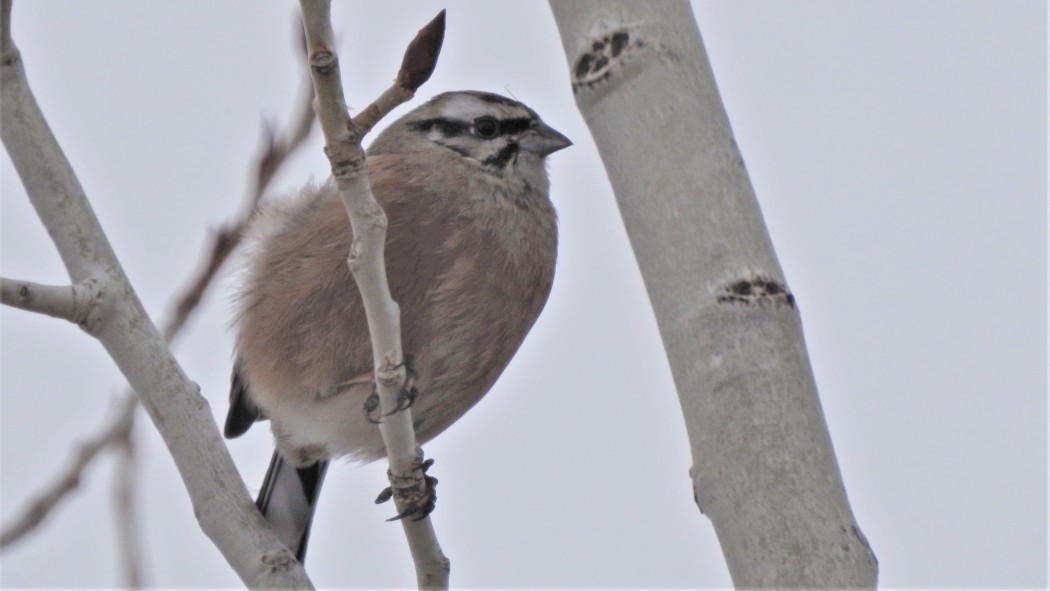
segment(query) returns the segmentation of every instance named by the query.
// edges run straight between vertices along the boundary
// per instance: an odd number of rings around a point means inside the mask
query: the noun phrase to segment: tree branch
[[[387,418],[379,425],[390,461],[389,473],[392,486],[409,478],[423,488],[422,456],[415,439],[410,408],[398,413],[398,394],[406,378],[401,341],[399,308],[390,295],[384,259],[384,250],[387,218],[371,192],[362,138],[390,110],[411,98],[420,85],[428,79],[436,63],[444,30],[444,10],[427,25],[410,45],[395,83],[353,121],[346,110],[337,55],[334,49],[329,0],[300,0],[313,82],[316,94],[315,108],[325,137],[326,153],[352,227],[353,241],[347,262],[361,293],[371,338],[381,413]],[[402,521],[416,567],[418,586],[448,588],[449,562],[441,552],[430,518]],[[405,508],[394,496],[400,514]]]
[[[135,408],[138,403],[134,395],[125,397],[119,406],[114,418],[95,436],[80,444],[68,468],[55,480],[54,484],[35,496],[26,509],[17,513],[19,517],[13,522],[8,524],[0,535],[0,548],[4,548],[22,538],[40,524],[55,506],[70,492],[79,486],[84,469],[101,452],[109,446],[119,443],[130,431],[133,421],[133,413],[129,412]]]
[[[272,124],[266,122],[257,159],[255,163],[252,184],[241,214],[225,224],[214,233],[207,257],[199,272],[178,297],[171,316],[163,325],[162,335],[170,344],[208,290],[218,272],[232,253],[241,242],[245,231],[257,212],[259,204],[269,188],[274,177],[291,155],[301,147],[312,132],[316,119],[312,105],[314,96],[309,70],[305,65],[306,53],[304,32],[300,23],[296,22],[299,39],[300,56],[303,61],[303,90],[299,101],[293,110],[292,125],[279,135],[274,132]]]
[[[244,582],[252,586],[281,587],[310,587],[309,578],[257,512],[224,444],[205,399],[186,377],[143,308],[93,212],[81,186],[30,91],[20,56],[10,34],[11,1],[2,0],[3,28],[0,34],[0,137],[36,211],[48,231],[74,284],[97,276],[104,304],[99,306],[100,322],[93,331],[138,395],[170,451],[190,496],[199,523]]]
[[[795,299],[788,290],[719,94],[689,2],[550,1],[570,68],[576,102],[593,135],[606,168],[665,344],[692,446],[693,493],[699,509],[712,520],[736,587],[873,588],[877,578],[877,563],[850,509],[812,376]]]
[[[130,589],[140,589],[143,585],[142,541],[140,536],[137,488],[135,484],[137,474],[136,449],[134,439],[133,420],[137,406],[137,399],[130,394],[126,412],[128,428],[119,433],[111,444],[119,451],[114,482],[113,510],[116,517],[118,542],[124,576],[124,587]]]
[[[275,133],[271,123],[266,126],[253,170],[251,187],[242,213],[228,223],[215,235],[208,259],[203,269],[190,283],[188,288],[174,299],[173,312],[163,324],[163,337],[169,344],[177,336],[212,284],[219,270],[240,242],[244,231],[256,212],[258,204],[268,190],[272,180],[293,153],[301,147],[310,134],[316,119],[312,107],[313,89],[305,63],[305,43],[301,23],[296,19],[296,29],[299,38],[305,81],[301,98],[293,111],[292,124],[280,134]],[[86,327],[89,311],[99,293],[98,282],[91,279],[73,286],[49,286],[1,278],[2,304],[63,318]],[[143,581],[136,520],[137,516],[132,508],[134,496],[134,447],[130,430],[118,453],[114,487],[118,498],[115,507],[124,565],[126,586],[131,588],[142,587]],[[55,484],[37,493],[34,497],[49,499],[46,504],[36,504],[26,509],[33,513],[30,527],[38,527],[46,518],[46,514],[59,506],[62,497],[73,492],[77,488],[64,485],[72,476],[58,478]],[[137,406],[137,398],[130,392],[126,395],[134,403],[122,406],[122,414],[113,422],[131,421]],[[100,452],[84,458],[85,462],[79,468],[78,481]],[[12,543],[27,534],[27,530],[18,532]],[[30,516],[23,514],[22,521]]]
[[[94,279],[88,279],[76,285],[54,286],[0,277],[0,303],[21,309],[67,320],[75,324],[83,326],[90,333],[88,326],[92,311],[99,293],[99,282]]]
[[[134,452],[132,432],[138,401],[133,393],[128,393],[119,404],[113,418],[97,435],[80,444],[69,466],[55,480],[53,484],[38,492],[24,509],[16,513],[17,518],[0,532],[0,550],[19,541],[42,524],[55,508],[79,486],[90,464],[107,449],[117,448],[126,456],[131,456]],[[118,463],[118,478],[116,482],[115,509],[118,516],[118,535],[125,568],[125,580],[127,588],[138,588],[142,586],[140,547],[134,499],[133,473],[130,467],[130,459]]]

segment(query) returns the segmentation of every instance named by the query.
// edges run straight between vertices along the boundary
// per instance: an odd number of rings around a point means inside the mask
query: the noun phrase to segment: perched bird
[[[376,138],[366,153],[372,191],[389,219],[385,257],[392,296],[400,306],[403,347],[419,393],[411,408],[417,438],[422,444],[439,434],[471,408],[494,384],[536,320],[551,291],[557,247],[556,214],[550,200],[545,157],[572,144],[520,102],[490,92],[464,91],[441,94],[394,122]],[[367,463],[386,455],[379,429],[362,407],[373,392],[374,366],[366,321],[358,289],[346,264],[352,238],[349,220],[332,182],[303,189],[297,197],[262,209],[248,233],[248,263],[236,302],[236,354],[225,434],[229,439],[243,434],[254,422],[269,419],[277,447],[256,504],[284,541],[302,561],[318,491],[329,461],[342,456]]]

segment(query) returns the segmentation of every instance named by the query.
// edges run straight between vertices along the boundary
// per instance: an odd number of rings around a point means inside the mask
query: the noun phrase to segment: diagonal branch
[[[445,25],[445,10],[441,10],[439,14],[420,30],[407,48],[399,71],[394,84],[381,94],[379,98],[352,118],[353,127],[363,137],[384,117],[395,108],[413,97],[415,92],[433,73],[443,40]]]
[[[0,136],[33,206],[55,244],[73,283],[97,276],[104,296],[99,327],[92,333],[100,341],[139,397],[175,461],[201,526],[240,577],[251,586],[310,587],[306,573],[297,565],[284,569],[271,568],[276,561],[294,561],[255,508],[220,435],[209,408],[198,387],[188,379],[150,319],[121,266],[71,166],[46,121],[30,89],[19,53],[10,32],[11,0],[1,0],[2,26],[0,33]]]
[[[269,190],[272,180],[291,155],[301,147],[312,133],[316,119],[312,105],[314,96],[313,87],[309,79],[309,71],[305,66],[302,70],[305,76],[301,97],[293,112],[292,125],[280,135],[275,134],[272,124],[265,125],[261,148],[255,164],[252,185],[241,213],[214,232],[207,257],[197,275],[178,298],[171,316],[163,325],[162,334],[171,343],[212,284],[215,277],[226,261],[240,243],[249,224],[254,217],[262,198]],[[300,57],[305,61],[306,56],[305,39],[301,25],[297,29],[300,37]]]
[[[124,398],[120,404],[114,418],[95,436],[80,444],[68,468],[57,478],[55,483],[33,499],[25,510],[18,513],[19,517],[13,523],[9,523],[0,534],[0,548],[4,548],[17,541],[40,524],[56,505],[72,491],[79,486],[84,468],[96,458],[102,451],[127,437],[133,424],[133,411],[137,405],[137,399],[132,395]]]
[[[444,10],[429,23],[410,44],[395,83],[352,121],[346,108],[337,56],[334,49],[329,0],[300,0],[313,82],[317,96],[315,106],[325,138],[326,152],[352,227],[353,240],[348,264],[361,293],[371,339],[381,411],[387,418],[380,426],[390,464],[389,473],[392,485],[399,489],[406,478],[424,487],[422,453],[417,445],[409,409],[398,412],[398,393],[406,378],[401,342],[400,311],[390,294],[384,257],[387,218],[372,194],[361,139],[376,123],[396,106],[410,99],[434,70],[444,32]],[[415,564],[419,587],[448,587],[449,562],[441,551],[429,516],[417,521],[402,520]],[[396,496],[399,514],[407,508]]]
[[[213,283],[217,273],[241,240],[244,230],[253,218],[259,203],[269,189],[273,179],[291,155],[301,147],[312,131],[316,120],[312,107],[313,91],[307,68],[303,67],[305,79],[300,99],[293,111],[292,124],[279,134],[275,133],[272,124],[267,125],[253,169],[250,191],[242,212],[216,233],[205,265],[185,290],[174,298],[173,312],[163,323],[163,338],[170,343],[176,337]],[[46,519],[47,513],[57,508],[63,498],[76,490],[76,486],[69,486],[70,482],[78,483],[91,464],[107,448],[116,447],[120,449],[115,487],[118,494],[127,499],[134,494],[131,475],[133,455],[133,444],[129,430],[121,442],[115,438],[88,455],[80,454],[69,470],[55,479],[53,484],[36,493],[36,500],[21,515],[17,524],[6,529],[3,534],[3,547],[22,538]],[[68,320],[84,327],[91,333],[89,318],[99,292],[99,281],[92,279],[70,286],[50,286],[0,277],[0,300],[3,304]],[[121,501],[117,506],[128,587],[141,586],[142,578],[138,568],[133,511],[126,508],[134,503]],[[112,421],[113,425],[130,424],[138,403],[133,392],[128,392],[129,404],[122,404],[120,415]],[[301,55],[305,63],[305,42],[301,25],[297,20],[296,27],[300,40]]]
[[[800,316],[775,253],[724,106],[689,2],[643,2],[626,0],[550,1],[569,64],[576,102],[591,131],[607,171],[666,350],[686,421],[693,461],[690,472],[696,506],[712,521],[737,588],[875,588],[878,564],[851,511],[821,406],[805,346]]]

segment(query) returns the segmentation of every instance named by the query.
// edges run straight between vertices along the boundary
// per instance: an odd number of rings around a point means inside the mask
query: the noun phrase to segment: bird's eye
[[[496,137],[499,131],[499,124],[497,120],[490,116],[482,116],[474,120],[474,130],[477,136],[482,138],[489,139]]]

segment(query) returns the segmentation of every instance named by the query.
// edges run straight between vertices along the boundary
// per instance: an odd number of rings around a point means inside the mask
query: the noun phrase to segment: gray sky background
[[[855,514],[880,560],[882,587],[1045,587],[1047,580],[1047,6],[1042,1],[694,2],[694,9],[737,137],[786,276],[799,303],[821,399]],[[548,307],[510,368],[483,403],[426,449],[441,483],[435,522],[458,587],[724,587],[730,583],[713,528],[692,503],[685,429],[652,314],[599,158],[572,100],[562,48],[546,2],[338,3],[335,13],[348,100],[354,109],[364,107],[394,76],[405,42],[442,7],[448,7],[448,31],[440,64],[419,97],[467,87],[515,95],[577,143],[552,157],[551,172],[562,237],[557,279]],[[207,234],[239,210],[263,119],[287,120],[301,78],[293,55],[293,2],[17,2],[12,21],[34,91],[147,308],[157,319],[198,263]],[[66,464],[74,442],[94,432],[109,413],[123,380],[98,343],[65,322],[2,308],[2,517],[8,519]],[[385,484],[384,466],[336,466],[322,494],[307,566],[318,587],[413,586],[414,579],[400,528],[382,521],[393,512],[370,501]],[[112,464],[108,459],[86,476],[81,490],[32,537],[3,555],[1,584],[6,587],[108,587],[119,583],[110,496]],[[162,587],[236,587],[240,582],[200,530],[168,454],[144,414],[137,433],[148,582]],[[221,421],[225,413],[232,338],[227,326],[232,280],[228,269],[176,347],[176,354]],[[68,280],[5,154],[2,159],[2,275],[58,285]],[[258,489],[271,449],[268,430],[258,427],[229,446],[252,492]],[[327,174],[318,136],[277,181],[286,190]]]

